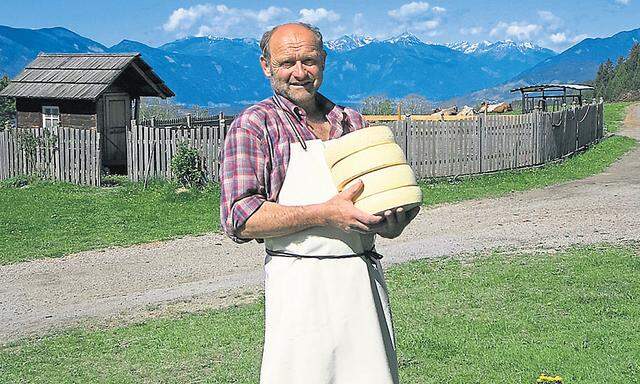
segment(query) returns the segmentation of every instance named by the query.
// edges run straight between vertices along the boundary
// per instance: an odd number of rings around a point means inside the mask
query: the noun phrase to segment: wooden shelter
[[[513,89],[509,92],[515,92],[520,91],[521,95],[522,109],[523,113],[528,113],[535,109],[539,109],[543,111],[556,111],[561,109],[563,104],[575,104],[581,106],[583,105],[584,92],[589,91],[593,92],[594,88],[592,86],[580,84],[540,84]]]
[[[0,92],[0,96],[14,97],[16,101],[16,128],[50,128],[58,126],[68,128],[96,130],[101,133],[102,165],[119,172],[126,170],[126,131],[130,126],[132,118],[137,120],[141,96],[168,98],[175,95],[155,73],[151,67],[142,59],[139,53],[103,53],[59,54],[41,53]]]

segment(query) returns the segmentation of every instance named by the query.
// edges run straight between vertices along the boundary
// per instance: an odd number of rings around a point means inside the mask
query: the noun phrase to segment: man
[[[260,380],[262,384],[377,384],[398,383],[396,353],[386,288],[378,255],[373,249],[375,233],[390,238],[397,237],[420,209],[387,211],[381,216],[368,214],[354,207],[353,201],[363,189],[362,181],[338,194],[330,177],[323,155],[324,142],[364,127],[363,117],[352,109],[339,107],[317,92],[322,82],[326,56],[320,32],[315,27],[302,23],[292,23],[278,26],[265,33],[260,44],[262,51],[260,62],[264,73],[270,80],[275,95],[243,111],[233,122],[227,134],[222,154],[221,189],[221,222],[226,233],[237,242],[256,240],[265,242],[267,254],[265,261],[265,339]]]

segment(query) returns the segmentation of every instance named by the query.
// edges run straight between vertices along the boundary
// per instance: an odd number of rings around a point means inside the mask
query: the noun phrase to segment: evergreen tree
[[[0,130],[4,128],[7,123],[11,123],[15,120],[16,110],[15,99],[8,97],[0,97]],[[4,89],[9,83],[9,79],[5,74],[0,80],[0,90]]]

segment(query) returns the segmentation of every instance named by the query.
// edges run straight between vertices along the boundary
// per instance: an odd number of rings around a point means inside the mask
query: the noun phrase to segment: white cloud
[[[481,33],[484,32],[484,28],[479,26],[478,27],[462,28],[459,30],[460,34],[467,35],[476,35]]]
[[[567,39],[565,33],[555,33],[550,35],[550,40],[555,44],[559,44],[565,42]]]
[[[442,13],[446,12],[446,9],[442,7],[438,6],[435,6],[431,8],[434,13]]]
[[[231,35],[245,37],[252,35],[257,35],[272,25],[283,21],[292,12],[286,8],[272,6],[258,10],[228,7],[224,4],[200,4],[187,8],[179,8],[173,11],[162,27],[167,32],[174,32],[179,36],[183,36],[189,33],[199,36],[207,35],[226,36]]]
[[[628,5],[630,1],[631,0],[615,0],[615,3],[623,5]]]
[[[416,22],[412,24],[413,29],[418,31],[431,30],[432,30],[438,27],[440,23],[440,21],[436,19],[432,20],[429,20],[420,22]]]
[[[429,8],[429,4],[426,2],[412,2],[404,4],[399,8],[388,11],[388,15],[395,19],[400,20],[405,20],[410,19],[423,14],[427,12]]]
[[[514,38],[520,40],[529,40],[536,35],[542,30],[542,26],[536,24],[524,22],[515,22],[507,23],[500,21],[490,32],[490,36],[499,38],[503,37]]]
[[[328,10],[324,8],[310,9],[303,8],[299,11],[300,17],[300,21],[307,23],[313,24],[317,24],[324,21],[333,22],[340,20],[340,15],[332,10]]]
[[[163,26],[164,30],[170,32],[179,29],[188,29],[192,27],[196,20],[211,13],[215,7],[208,4],[198,4],[200,5],[193,6],[187,9],[183,8],[179,8],[173,11],[166,23]]]
[[[543,22],[543,23],[548,30],[553,31],[557,30],[564,24],[563,20],[551,12],[543,10],[537,12],[539,17]]]

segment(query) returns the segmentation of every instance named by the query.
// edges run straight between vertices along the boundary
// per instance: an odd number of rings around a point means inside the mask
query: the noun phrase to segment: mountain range
[[[432,101],[448,100],[463,95],[470,97],[474,95],[503,94],[500,89],[527,82],[582,81],[593,79],[599,63],[609,58],[613,60],[627,53],[631,46],[640,36],[640,29],[620,33],[606,39],[587,39],[559,54],[528,42],[518,43],[509,40],[494,42],[461,42],[444,45],[426,43],[408,32],[385,40],[357,35],[347,35],[324,43],[328,54],[322,93],[338,102],[353,104],[370,95],[384,95],[391,98],[400,98],[410,94],[419,94]],[[214,106],[245,105],[268,96],[271,92],[269,84],[262,74],[258,60],[260,53],[258,41],[252,38],[187,37],[154,48],[136,41],[124,40],[110,48],[62,27],[33,30],[0,26],[0,71],[13,77],[40,52],[140,52],[142,56],[176,94],[175,101],[180,103]]]

